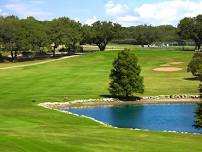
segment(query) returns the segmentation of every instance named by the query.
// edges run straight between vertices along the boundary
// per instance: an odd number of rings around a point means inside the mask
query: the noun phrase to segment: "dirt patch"
[[[183,68],[171,67],[163,67],[159,68],[153,69],[154,71],[161,72],[175,72],[183,70],[181,69]]]

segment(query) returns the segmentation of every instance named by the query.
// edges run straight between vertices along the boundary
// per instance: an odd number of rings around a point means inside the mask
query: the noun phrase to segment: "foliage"
[[[196,77],[200,76],[200,69],[202,69],[202,53],[200,52],[196,52],[193,57],[189,64],[188,63],[188,67],[187,71],[192,73],[193,76],[198,76]]]
[[[197,17],[192,17],[194,18],[189,17],[189,18],[187,17],[181,20],[178,26],[178,30],[179,30],[178,32],[181,38],[187,40],[191,39],[192,40],[195,42],[196,46],[196,47],[199,51],[202,43],[202,15],[198,15]]]
[[[153,43],[160,43],[178,41],[179,39],[177,33],[177,28],[176,28],[171,25],[152,26],[150,25],[140,25],[138,26],[134,26],[122,29],[120,39],[116,39],[114,42],[122,44],[127,44],[142,45],[146,45],[150,46]]]
[[[118,54],[118,58],[114,60],[113,67],[110,77],[112,81],[111,81],[109,89],[110,93],[115,96],[121,96],[128,97],[132,95],[134,93],[144,93],[143,78],[144,77],[140,76],[141,70],[140,66],[138,64],[138,60],[136,56],[129,53],[129,50],[125,49],[127,50],[122,51]]]
[[[55,50],[58,46],[63,45],[65,45],[67,51],[71,50],[76,48],[76,45],[80,43],[81,39],[81,24],[70,19],[65,17],[52,20],[53,21],[39,21],[37,20],[33,17],[29,17],[25,19],[18,19],[17,17],[13,16],[9,16],[7,17],[1,17],[0,20],[0,42],[3,47],[4,52],[5,51],[10,51],[11,53],[11,57],[13,61],[15,60],[17,56],[17,52],[23,52],[28,51],[41,52],[52,49],[51,48],[52,45],[53,47],[53,56],[55,56]]]
[[[122,27],[118,24],[117,24],[110,22],[102,22],[98,21],[94,23],[91,28],[92,32],[91,33],[90,39],[90,43],[94,43],[95,44],[99,47],[100,51],[104,51],[106,47],[106,46],[109,42],[110,41],[114,38],[120,37],[119,36],[119,31],[121,28]]]
[[[170,25],[153,26],[149,25],[141,25],[129,27],[123,27],[119,24],[110,22],[102,21],[98,21],[92,24],[91,26],[87,25],[81,25],[81,23],[77,22],[66,17],[62,17],[54,19],[50,21],[40,21],[32,17],[28,17],[25,19],[20,19],[15,16],[9,16],[5,17],[0,17],[0,43],[4,51],[10,51],[12,61],[14,61],[19,53],[27,51],[35,52],[52,51],[54,57],[57,49],[61,46],[63,46],[63,50],[69,53],[69,54],[74,53],[78,50],[80,50],[80,44],[94,44],[99,47],[100,51],[104,51],[108,43],[113,40],[117,43],[133,44],[138,45],[147,45],[149,46],[154,43],[162,43],[166,42],[179,41],[179,38],[177,34],[177,28]],[[196,43],[200,42],[201,32],[201,23],[202,17],[200,15],[195,18],[186,18],[182,20],[178,27],[180,32],[181,37],[188,39],[194,39]],[[195,21],[193,24],[193,20]]]

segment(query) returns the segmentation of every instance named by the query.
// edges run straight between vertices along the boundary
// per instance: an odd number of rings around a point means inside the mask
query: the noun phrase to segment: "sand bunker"
[[[169,63],[160,65],[160,67],[171,67],[173,65],[177,65],[185,63],[183,62],[173,62]]]
[[[169,64],[176,65],[183,64],[185,62],[173,62]]]
[[[183,68],[171,67],[163,67],[159,68],[153,69],[154,71],[161,72],[175,72],[183,70],[181,69]]]
[[[172,65],[168,64],[164,64],[160,65],[160,67],[170,67]]]

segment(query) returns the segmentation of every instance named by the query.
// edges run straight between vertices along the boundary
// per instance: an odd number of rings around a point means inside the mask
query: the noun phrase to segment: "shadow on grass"
[[[123,101],[137,101],[141,99],[140,97],[136,96],[128,96],[130,97],[119,96],[105,95],[100,95],[100,97],[108,98],[112,98],[117,99]]]
[[[193,81],[199,81],[199,77],[192,77],[188,78],[184,78],[184,80]]]

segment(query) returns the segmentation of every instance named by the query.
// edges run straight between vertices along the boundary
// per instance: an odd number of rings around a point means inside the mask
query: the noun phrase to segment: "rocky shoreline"
[[[78,100],[66,102],[48,102],[39,104],[40,106],[51,109],[63,109],[71,107],[80,107],[99,106],[108,106],[130,104],[163,104],[182,103],[199,103],[201,100],[199,95],[161,95],[159,96],[154,96],[142,97],[138,99],[125,101],[113,98],[95,99],[82,100]]]

